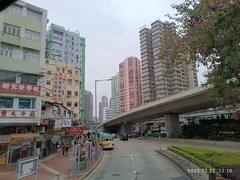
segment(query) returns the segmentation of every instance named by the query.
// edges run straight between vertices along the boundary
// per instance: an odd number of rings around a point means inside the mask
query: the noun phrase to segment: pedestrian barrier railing
[[[98,147],[94,147],[92,152],[91,155],[92,156],[80,156],[80,160],[76,159],[79,157],[75,156],[74,156],[73,160],[72,167],[64,172],[58,174],[54,176],[49,177],[48,180],[62,180],[67,179],[69,180],[74,179],[77,177],[75,176],[80,176],[85,174],[87,172],[98,162],[101,157],[103,152],[101,146],[96,146]]]

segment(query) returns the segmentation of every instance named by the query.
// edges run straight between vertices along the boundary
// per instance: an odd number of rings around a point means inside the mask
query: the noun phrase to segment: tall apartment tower
[[[93,95],[91,91],[85,91],[85,104],[86,118],[86,122],[89,122],[93,121]]]
[[[134,57],[127,57],[123,62],[119,64],[119,69],[120,89],[120,111],[121,113],[126,112],[135,107],[141,106],[142,102],[142,95],[141,78],[140,61],[138,58]]]
[[[58,61],[50,59],[46,59],[44,69],[46,74],[43,78],[41,85],[42,85],[42,89],[43,101],[60,103],[72,111],[74,120],[76,120],[76,121],[80,119],[80,101],[79,97],[81,92],[80,89],[80,82],[81,80],[80,71],[76,66],[65,61]]]
[[[116,74],[116,75],[111,78],[112,79],[111,82],[111,88],[112,102],[111,100],[112,116],[114,117],[119,115],[120,113],[120,96],[119,77],[119,73]]]
[[[194,63],[188,65],[182,64],[175,68],[173,73],[169,74],[167,69],[171,61],[166,59],[160,59],[159,54],[160,54],[161,38],[163,32],[168,31],[175,31],[175,27],[173,23],[166,22],[162,22],[158,20],[151,24],[151,28],[143,27],[140,31],[140,44],[142,67],[142,73],[143,95],[143,103],[147,103],[156,100],[172,95],[173,95],[185,90],[196,87],[198,84],[197,77],[196,68]]]
[[[102,96],[101,101],[99,104],[99,122],[103,122],[104,108],[107,107],[108,107],[108,98],[106,96]]]
[[[10,160],[15,163],[17,159],[22,153],[22,157],[26,157],[26,154],[32,156],[34,147],[33,141],[37,134],[26,134],[29,140],[26,147],[24,146],[23,133],[29,133],[36,132],[36,125],[40,125],[41,111],[41,105],[42,99],[40,93],[40,77],[41,77],[44,60],[46,35],[47,15],[47,10],[43,9],[21,1],[17,1],[9,6],[8,8],[0,12],[0,92],[0,135],[9,135],[11,140],[7,142],[3,140],[2,149],[4,154],[5,148],[9,152],[14,154]],[[24,147],[15,152],[17,144],[20,147]],[[18,140],[16,142],[13,136],[17,133],[21,133],[14,137]],[[11,142],[15,142],[12,145]]]
[[[75,65],[80,71],[80,78],[81,76],[80,85],[80,94],[79,98],[80,104],[80,120],[84,122],[85,116],[85,97],[84,99],[85,91],[85,38],[81,37],[79,33],[70,31],[59,25],[54,24],[51,24],[48,31],[47,35],[46,56],[48,59],[52,59],[58,61],[67,62],[67,63]]]
[[[140,31],[140,42],[141,58],[141,62],[142,82],[142,93],[143,103],[146,103],[157,100],[156,99],[155,78],[154,71],[154,61],[153,57],[152,40],[151,30],[146,27],[143,27]]]

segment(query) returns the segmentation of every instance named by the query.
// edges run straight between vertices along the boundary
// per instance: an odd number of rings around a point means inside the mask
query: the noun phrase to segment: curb
[[[197,174],[191,173],[189,173],[187,169],[194,169],[198,168],[197,166],[188,160],[180,156],[182,158],[187,162],[189,163],[187,167],[186,165],[180,163],[177,159],[174,159],[174,157],[170,157],[172,156],[167,154],[168,150],[167,150],[165,154],[163,151],[156,150],[156,152],[160,154],[172,162],[179,168],[192,180],[198,179],[199,180],[208,180],[208,178],[203,176],[202,177],[198,177]],[[170,152],[174,154],[176,153]],[[176,155],[178,156],[177,153]]]
[[[102,161],[104,156],[104,151],[102,151],[101,156],[97,162],[85,173],[83,175],[81,178],[81,179],[85,179],[88,178],[88,177],[98,166]]]

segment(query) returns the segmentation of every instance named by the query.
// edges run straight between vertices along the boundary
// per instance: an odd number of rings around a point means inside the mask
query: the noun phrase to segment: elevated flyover
[[[191,89],[180,93],[140,106],[111,119],[111,120],[106,121],[99,125],[98,128],[104,127],[105,129],[117,127],[121,126],[121,132],[126,132],[129,126],[134,123],[146,120],[153,118],[164,116],[166,124],[167,135],[170,136],[176,133],[178,133],[179,129],[179,114],[191,112],[204,109],[210,108],[216,106],[216,100],[210,96],[210,87],[196,87],[198,88]]]

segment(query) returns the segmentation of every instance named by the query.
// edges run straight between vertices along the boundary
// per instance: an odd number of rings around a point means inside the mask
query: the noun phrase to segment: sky
[[[94,95],[94,81],[97,79],[105,79],[109,78],[117,73],[119,63],[129,56],[135,56],[140,58],[139,29],[145,25],[149,26],[154,21],[158,19],[164,21],[169,19],[165,16],[168,13],[173,15],[174,11],[171,7],[171,4],[178,4],[184,1],[182,0],[25,0],[27,2],[48,10],[48,17],[49,21],[48,25],[52,23],[58,24],[72,31],[78,31],[82,37],[86,37],[86,90],[90,90]],[[110,98],[111,94],[111,86],[110,82],[103,82],[98,84],[98,88],[97,95],[99,100],[101,96],[105,95]],[[198,73],[199,82],[203,82],[205,81],[202,75],[205,69],[201,68]]]

